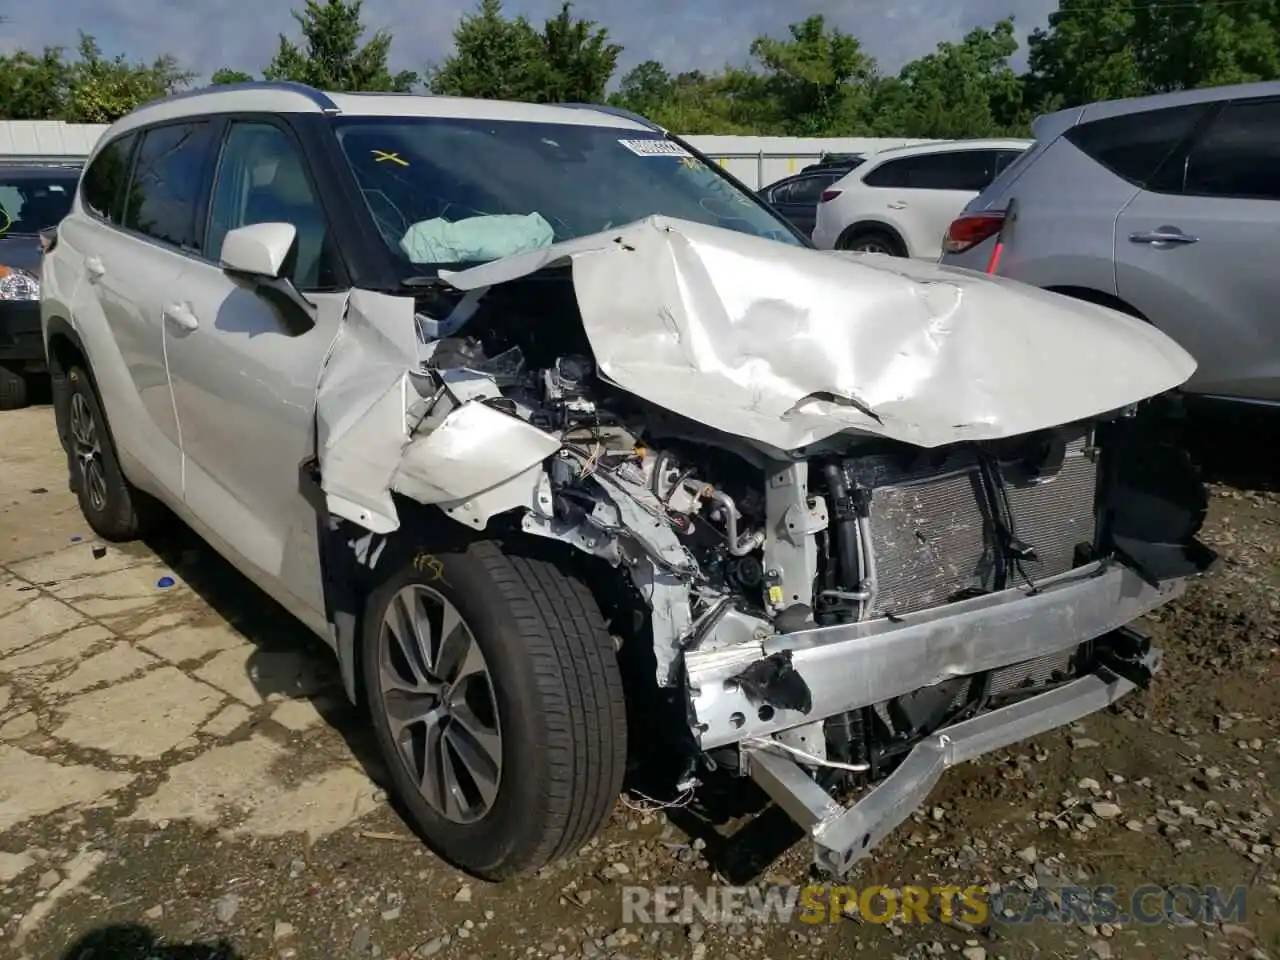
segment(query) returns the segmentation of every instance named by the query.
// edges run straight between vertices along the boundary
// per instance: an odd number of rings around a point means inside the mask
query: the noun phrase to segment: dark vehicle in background
[[[784,178],[758,190],[757,195],[791,223],[807,237],[811,236],[816,220],[817,205],[824,190],[843,177],[864,160],[850,161],[842,165],[833,163],[823,166],[824,161],[808,166],[801,173]]]
[[[1197,360],[1197,370],[1181,389],[1198,397],[1280,406],[1280,326],[1273,312],[1277,286],[1274,254],[1280,225],[1280,82],[1180,91],[1146,98],[1099,102],[1046,115],[1034,124],[1036,143],[969,204],[948,230],[942,262],[992,272],[1144,319],[1177,342]]]
[[[30,378],[45,371],[45,352],[41,333],[39,272],[42,250],[41,231],[56,226],[70,210],[80,173],[80,165],[40,163],[0,163],[0,410],[19,408],[28,405]]]

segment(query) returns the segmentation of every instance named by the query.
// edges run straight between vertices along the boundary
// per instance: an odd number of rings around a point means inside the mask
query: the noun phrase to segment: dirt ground
[[[1218,568],[1148,626],[1166,652],[1166,667],[1151,692],[1130,696],[1118,709],[950,772],[926,807],[848,878],[851,885],[980,885],[1008,896],[1057,895],[1064,885],[1114,885],[1122,896],[1146,885],[1246,887],[1244,912],[1221,923],[1184,908],[1157,922],[947,922],[876,924],[855,916],[829,924],[714,922],[623,925],[623,886],[805,883],[808,852],[788,823],[767,812],[732,837],[688,808],[656,812],[622,800],[605,832],[577,856],[525,882],[493,886],[472,881],[439,861],[410,834],[387,801],[363,719],[342,698],[330,653],[185,530],[162,542],[120,548],[95,544],[70,494],[47,406],[0,416],[0,958],[134,960],[301,958],[675,957],[1066,958],[1273,957],[1280,960],[1279,712],[1280,566],[1279,446],[1273,422],[1195,421],[1195,439],[1215,482],[1206,540],[1223,555]]]

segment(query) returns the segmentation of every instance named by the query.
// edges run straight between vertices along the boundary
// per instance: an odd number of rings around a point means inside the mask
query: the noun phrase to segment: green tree
[[[871,103],[869,127],[876,135],[946,139],[1024,133],[1028,117],[1023,114],[1024,83],[1008,63],[1018,47],[1012,19],[1004,19],[990,29],[972,29],[960,43],[941,42],[935,51],[905,65],[897,77],[877,81]]]
[[[20,50],[8,56],[0,56],[0,99],[6,119],[22,120],[59,119],[64,116],[70,95],[70,71],[60,48],[46,47],[40,55]]]
[[[609,98],[612,104],[646,116],[663,108],[673,98],[674,90],[673,79],[662,64],[655,60],[648,60],[641,63],[626,73],[621,79],[618,91]]]
[[[875,74],[875,61],[863,51],[858,39],[828,25],[822,15],[815,15],[789,27],[790,38],[783,40],[762,36],[752,42],[750,52],[762,69],[759,83],[739,84],[736,94],[740,97],[773,101],[770,111],[779,133],[807,136],[830,135],[847,135],[853,132],[867,104],[867,82]]]
[[[408,92],[418,83],[418,75],[411,71],[391,72],[387,62],[392,37],[388,31],[377,31],[362,45],[360,41],[365,32],[362,19],[363,0],[307,0],[302,11],[292,11],[302,33],[301,45],[281,34],[275,56],[263,72],[267,80],[288,80],[307,84],[324,90],[349,91]]]
[[[443,63],[430,71],[428,85],[434,93],[445,95],[532,101],[539,100],[543,75],[542,47],[538,33],[523,15],[509,20],[503,13],[501,0],[482,0],[476,11],[462,17],[454,33],[454,50]]]
[[[223,67],[214,72],[211,77],[211,85],[226,85],[253,81],[255,79],[251,75],[245,72]]]
[[[90,123],[110,123],[147,101],[168,95],[189,84],[195,74],[180,68],[173,56],[163,55],[148,63],[130,61],[123,55],[107,59],[92,36],[81,34],[77,50],[78,58],[68,66],[69,93],[60,118],[69,122]]]
[[[609,41],[607,30],[588,20],[573,17],[571,2],[562,3],[559,13],[546,21],[540,32],[523,15],[509,20],[503,12],[501,0],[483,0],[474,13],[464,15],[454,33],[455,51],[430,74],[429,87],[438,94],[541,102],[604,101],[606,87],[613,74],[622,47]]]
[[[1139,53],[1137,5],[1128,0],[1060,0],[1058,12],[1050,14],[1048,28],[1034,30],[1028,41],[1028,100],[1036,112],[1105,99],[1141,95],[1149,91]]]
[[[543,89],[542,94],[547,102],[602,102],[605,98],[605,89],[616,68],[617,60],[623,49],[620,45],[610,42],[607,31],[593,21],[573,18],[571,1],[564,0],[557,15],[547,20],[540,38],[544,62]]]

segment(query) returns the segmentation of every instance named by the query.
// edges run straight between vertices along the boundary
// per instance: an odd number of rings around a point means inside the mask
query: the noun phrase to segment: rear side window
[[[1066,139],[1095,161],[1136,186],[1145,187],[1165,160],[1187,139],[1212,105],[1200,103],[1108,117],[1074,126],[1064,134]]]
[[[909,157],[890,161],[867,174],[863,181],[867,186],[980,192],[995,178],[1000,150],[962,150]]]
[[[213,152],[212,125],[204,121],[168,125],[146,130],[138,148],[124,216],[125,226],[158,240],[194,252],[200,252],[202,230],[197,230],[196,217],[206,188],[207,174]]]
[[[80,188],[82,202],[93,215],[117,224],[121,222],[125,187],[129,173],[129,163],[136,134],[128,133],[103,147],[83,175]]]
[[[1229,103],[1192,147],[1186,159],[1182,193],[1201,196],[1280,200],[1280,101],[1267,101],[1240,101]]]
[[[839,177],[838,173],[808,177],[798,180],[792,184],[788,200],[792,203],[802,204],[809,203],[816,205],[823,191]]]

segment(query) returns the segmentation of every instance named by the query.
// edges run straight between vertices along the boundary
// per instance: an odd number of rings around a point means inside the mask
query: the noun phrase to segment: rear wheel
[[[26,407],[29,402],[28,380],[20,370],[0,362],[0,410],[12,410]]]
[[[67,373],[66,428],[64,432],[70,443],[68,456],[71,489],[76,493],[84,516],[95,533],[104,540],[119,542],[136,539],[146,534],[158,523],[162,508],[155,500],[129,483],[122,473],[111,434],[96,391],[83,368],[74,365]]]
[[[870,253],[878,253],[896,257],[904,257],[906,253],[900,241],[887,231],[871,229],[852,230],[842,236],[838,245],[839,249]]]
[[[394,791],[424,839],[446,859],[477,876],[496,880],[529,872],[580,848],[606,820],[620,791],[626,758],[625,704],[614,645],[592,595],[578,579],[552,561],[508,552],[496,542],[478,541],[444,554],[419,556],[376,588],[366,606],[362,637],[363,687]]]

